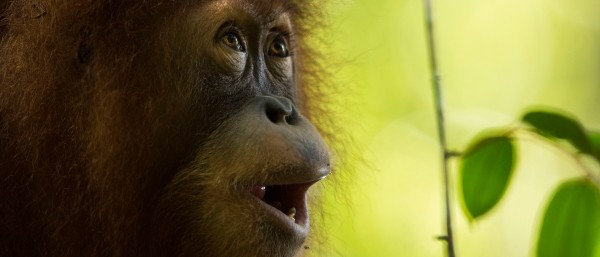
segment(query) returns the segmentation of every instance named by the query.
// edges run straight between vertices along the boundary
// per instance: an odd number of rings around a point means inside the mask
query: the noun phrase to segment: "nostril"
[[[266,115],[270,122],[277,124],[283,123],[292,125],[296,123],[299,117],[297,112],[290,101],[284,98],[269,98],[265,101],[264,110]]]
[[[290,114],[285,116],[284,118],[287,124],[293,125],[296,124],[296,123],[298,119],[298,113],[297,113],[295,108],[293,108],[291,113]]]
[[[283,122],[292,125],[296,124],[298,118],[298,114],[294,108],[291,112],[288,112],[282,109],[267,109],[266,111],[266,115],[270,122],[275,123],[275,124]]]
[[[267,109],[266,114],[266,115],[271,122],[276,124],[282,121],[287,122],[287,118],[283,110],[271,109]]]

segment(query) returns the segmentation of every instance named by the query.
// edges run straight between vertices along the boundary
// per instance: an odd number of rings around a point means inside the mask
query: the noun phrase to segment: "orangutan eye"
[[[288,44],[286,40],[283,36],[277,36],[271,43],[268,50],[268,54],[271,56],[277,57],[284,58],[289,56]]]
[[[227,32],[221,39],[222,42],[229,47],[236,51],[241,52],[246,52],[243,42],[240,36],[234,32]]]

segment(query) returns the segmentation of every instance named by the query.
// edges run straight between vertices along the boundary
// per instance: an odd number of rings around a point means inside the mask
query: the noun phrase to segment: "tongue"
[[[250,191],[254,195],[258,198],[262,200],[264,198],[266,191],[266,187],[264,186],[254,186],[256,187],[252,187]]]

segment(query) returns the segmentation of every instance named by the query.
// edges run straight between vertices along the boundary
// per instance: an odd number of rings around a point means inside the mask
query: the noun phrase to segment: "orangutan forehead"
[[[265,19],[269,21],[274,21],[279,17],[285,14],[292,13],[296,10],[296,6],[294,1],[286,0],[275,1],[265,0],[254,0],[251,4],[254,11],[256,15]]]
[[[232,9],[238,9],[243,11],[268,23],[275,21],[283,15],[288,14],[293,14],[297,9],[296,2],[289,0],[221,0],[211,1],[207,1],[207,3],[214,6],[218,9],[223,10]]]

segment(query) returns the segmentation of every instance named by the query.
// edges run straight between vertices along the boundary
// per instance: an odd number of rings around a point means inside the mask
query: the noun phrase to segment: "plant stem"
[[[441,156],[442,160],[442,169],[444,182],[445,218],[446,234],[444,238],[447,244],[447,257],[455,257],[453,233],[452,232],[450,192],[448,163],[450,158],[452,157],[447,148],[444,115],[443,97],[442,95],[441,84],[435,48],[434,29],[433,25],[432,6],[431,0],[424,0],[425,8],[425,13],[429,55],[430,69],[432,77],[432,83],[435,108],[437,120]]]
[[[545,142],[550,145],[556,150],[575,162],[575,164],[579,166],[584,174],[586,178],[587,178],[594,183],[600,188],[600,176],[582,160],[582,154],[577,152],[570,150],[559,143],[555,141],[548,139],[531,130],[524,129],[520,131],[522,131],[524,135],[528,136],[533,139],[535,139],[531,141],[535,143],[541,142]],[[526,138],[521,138],[524,139],[526,140]]]

